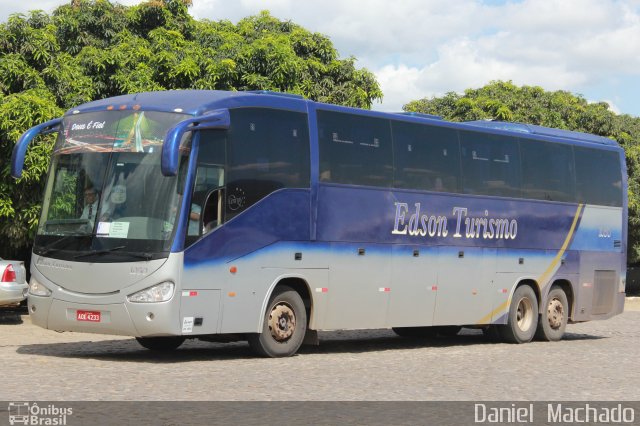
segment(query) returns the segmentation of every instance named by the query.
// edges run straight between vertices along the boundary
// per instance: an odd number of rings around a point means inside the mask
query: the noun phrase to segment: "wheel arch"
[[[575,295],[572,283],[567,279],[557,279],[549,286],[548,290],[545,295],[545,299],[550,291],[554,286],[561,288],[564,292],[567,298],[569,311],[569,318],[573,317],[573,312],[575,301]]]
[[[307,327],[308,329],[311,322],[313,310],[313,302],[312,295],[308,281],[303,276],[294,274],[278,276],[273,282],[264,298],[262,305],[260,319],[257,329],[262,330],[264,319],[264,313],[271,298],[275,290],[280,287],[286,286],[297,292],[300,296],[304,304],[307,316]]]
[[[536,280],[529,278],[524,278],[526,279],[521,279],[513,289],[512,294],[513,295],[517,289],[518,288],[525,285],[530,286],[533,290],[535,294],[538,301],[538,305],[540,306],[541,302],[541,291],[538,283]]]
[[[537,281],[530,278],[521,278],[513,288],[512,292],[509,298],[509,304],[505,319],[504,325],[499,329],[499,333],[504,341],[510,343],[526,343],[532,340],[535,334],[539,320],[539,310],[541,291]],[[525,300],[525,296],[531,299],[531,295],[526,292],[532,292],[534,300],[522,304],[522,312],[520,303]],[[521,299],[516,298],[516,294],[520,291]],[[524,290],[528,287],[531,290]]]

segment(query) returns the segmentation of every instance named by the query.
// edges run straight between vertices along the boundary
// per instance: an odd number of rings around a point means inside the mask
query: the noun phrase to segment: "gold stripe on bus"
[[[477,322],[476,324],[480,325],[481,324],[488,324],[492,320],[493,316],[497,314],[506,309],[510,305],[511,297],[508,298],[508,299],[491,312]]]
[[[539,287],[541,288],[545,287],[551,277],[557,270],[557,266],[565,252],[573,236],[574,231],[581,213],[584,204],[579,204],[572,224],[569,232],[561,248],[553,260],[549,267],[545,271],[537,280]]]
[[[549,266],[537,280],[537,282],[540,288],[545,287],[551,277],[557,270],[558,263],[559,263],[573,237],[578,220],[579,219],[584,206],[583,204],[579,204],[574,217],[572,224],[563,244]],[[511,296],[508,299],[488,314],[479,320],[476,324],[486,324],[490,322],[495,314],[496,315],[509,307],[511,300]]]

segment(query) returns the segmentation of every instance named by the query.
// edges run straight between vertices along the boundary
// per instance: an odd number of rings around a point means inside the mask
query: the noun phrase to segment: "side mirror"
[[[177,174],[178,166],[180,142],[185,133],[208,129],[229,129],[230,125],[230,115],[228,109],[222,109],[211,113],[181,121],[174,126],[168,131],[162,148],[161,167],[163,175],[168,176],[174,176]]]
[[[22,134],[13,149],[11,160],[11,175],[17,179],[21,177],[27,148],[30,142],[39,134],[46,134],[56,132],[59,130],[62,118],[56,118],[56,119],[34,126]]]

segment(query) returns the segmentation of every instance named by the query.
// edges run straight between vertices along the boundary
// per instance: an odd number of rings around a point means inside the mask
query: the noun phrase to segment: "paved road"
[[[454,338],[418,341],[398,338],[390,330],[322,332],[320,347],[304,347],[297,356],[285,359],[261,359],[252,357],[246,343],[216,344],[190,340],[172,355],[159,356],[143,349],[131,338],[47,331],[33,326],[25,316],[21,324],[13,323],[5,315],[0,327],[0,357],[2,376],[0,400],[258,400],[539,400],[640,400],[638,353],[640,346],[640,299],[629,299],[626,313],[609,320],[570,325],[565,340],[557,343],[535,342],[523,345],[488,343],[478,331],[469,330]]]

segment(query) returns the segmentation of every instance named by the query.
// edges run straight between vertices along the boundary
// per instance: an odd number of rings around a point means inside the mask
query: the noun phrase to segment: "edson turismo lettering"
[[[468,209],[464,207],[453,207],[452,212],[455,231],[452,238],[509,240],[517,238],[518,224],[516,219],[490,217],[487,209],[482,217],[474,217],[468,216]],[[395,202],[395,219],[392,234],[427,237],[446,237],[449,233],[449,219],[445,216],[423,214],[421,203],[417,202],[413,213],[409,215],[409,207],[407,203]]]

